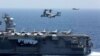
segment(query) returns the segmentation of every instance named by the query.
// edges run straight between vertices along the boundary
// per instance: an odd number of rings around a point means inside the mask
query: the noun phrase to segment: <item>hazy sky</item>
[[[29,9],[34,8],[44,8],[42,9],[47,8],[60,8],[64,9],[76,7],[75,8],[89,9],[100,9],[100,0],[0,0],[0,8],[25,8]]]

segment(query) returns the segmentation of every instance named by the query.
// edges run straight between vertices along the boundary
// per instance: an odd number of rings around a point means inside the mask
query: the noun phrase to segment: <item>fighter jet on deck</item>
[[[44,13],[40,16],[43,17],[54,18],[57,16],[60,16],[61,14],[61,12],[59,12],[53,13],[51,9],[46,9],[42,12]]]

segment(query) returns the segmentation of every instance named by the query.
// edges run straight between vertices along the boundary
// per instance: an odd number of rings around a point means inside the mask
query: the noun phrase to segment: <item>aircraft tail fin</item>
[[[57,16],[61,16],[61,12],[57,12]]]

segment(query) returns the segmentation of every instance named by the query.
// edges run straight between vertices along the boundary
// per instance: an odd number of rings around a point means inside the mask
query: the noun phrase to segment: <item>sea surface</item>
[[[53,13],[54,12],[55,14],[58,10],[59,11],[61,12],[61,16],[58,16],[54,18],[40,17],[43,12],[43,9],[32,9],[34,10],[30,9],[0,9],[0,20],[3,21],[5,21],[2,18],[2,16],[6,13],[13,17],[16,24],[16,31],[19,31],[17,32],[22,31],[31,32],[35,30],[36,31],[43,31],[45,29],[48,31],[53,31],[57,29],[60,31],[63,31],[71,29],[73,33],[76,33],[87,34],[91,37],[93,44],[92,53],[88,56],[100,56],[100,10],[71,10],[63,9],[65,10],[61,9],[54,9]],[[0,30],[4,30],[4,25],[5,25],[3,22],[1,26],[0,24]]]

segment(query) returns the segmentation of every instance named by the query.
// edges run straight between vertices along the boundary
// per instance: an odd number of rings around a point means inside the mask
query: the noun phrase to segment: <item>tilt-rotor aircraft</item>
[[[57,16],[61,16],[61,12],[55,12],[57,13],[51,11],[53,10],[50,9],[46,9],[42,12],[44,13],[40,16],[43,17],[54,18]]]

